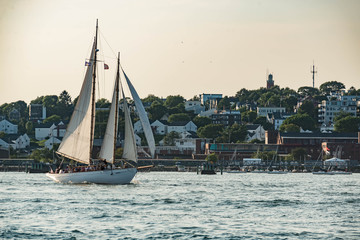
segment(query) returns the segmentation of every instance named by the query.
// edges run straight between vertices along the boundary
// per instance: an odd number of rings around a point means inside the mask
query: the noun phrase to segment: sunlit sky
[[[276,86],[297,89],[302,86],[312,86],[311,66],[314,61],[317,71],[315,86],[318,87],[326,81],[339,81],[345,84],[347,89],[351,87],[360,88],[360,1],[338,0],[156,0],[0,0],[0,104],[23,100],[28,103],[38,96],[49,95],[59,95],[63,90],[67,90],[73,99],[79,94],[85,70],[84,61],[88,57],[95,30],[95,21],[99,18],[100,39],[104,54],[112,58],[104,58],[110,69],[98,75],[106,77],[106,83],[100,83],[100,97],[110,98],[115,66],[114,52],[121,51],[121,63],[142,98],[151,93],[162,98],[171,95],[181,95],[188,99],[202,93],[220,93],[233,97],[241,88],[254,89],[266,86],[266,72],[273,73]]]

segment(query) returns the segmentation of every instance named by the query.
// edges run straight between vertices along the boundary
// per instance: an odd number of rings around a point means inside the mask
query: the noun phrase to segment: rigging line
[[[112,52],[114,56],[115,60],[117,57],[117,56],[115,52],[111,47],[109,43],[107,41],[105,37],[102,33],[103,32],[99,31],[100,33],[100,34],[105,41]]]
[[[104,64],[101,68],[101,72],[103,85],[102,88],[103,86],[103,96],[105,99],[106,94],[105,96],[105,75]],[[99,45],[101,46],[98,48],[102,50],[100,51],[99,49],[100,56],[101,54],[103,61],[102,61],[105,65],[104,51],[101,49],[103,49],[102,44],[101,37],[99,40]],[[99,99],[100,97],[100,91],[99,93]]]

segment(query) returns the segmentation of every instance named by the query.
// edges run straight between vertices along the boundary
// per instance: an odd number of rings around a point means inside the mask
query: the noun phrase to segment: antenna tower
[[[313,88],[315,88],[315,73],[317,73],[317,71],[315,71],[315,67],[313,62],[312,70],[311,70],[313,82]]]

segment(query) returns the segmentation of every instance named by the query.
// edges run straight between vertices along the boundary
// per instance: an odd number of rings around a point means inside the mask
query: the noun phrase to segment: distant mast
[[[312,71],[311,69],[313,84],[313,88],[315,88],[315,73],[317,73],[317,71],[315,71],[315,67],[313,62]]]

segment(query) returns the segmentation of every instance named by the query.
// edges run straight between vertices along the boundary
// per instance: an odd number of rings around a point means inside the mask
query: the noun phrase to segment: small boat
[[[268,174],[287,174],[288,172],[288,171],[274,170],[272,171],[267,171]]]
[[[155,143],[148,118],[140,99],[135,89],[129,79],[120,65],[119,55],[117,61],[117,72],[115,80],[111,106],[107,126],[98,159],[92,158],[95,123],[95,98],[97,54],[97,45],[98,25],[96,22],[96,33],[89,61],[86,65],[87,69],[79,97],[64,137],[58,149],[57,154],[63,158],[62,163],[65,158],[87,165],[82,167],[69,168],[63,172],[63,170],[47,173],[46,176],[55,181],[61,183],[85,183],[108,184],[129,184],[137,173],[137,168],[130,162],[137,163],[137,150],[132,122],[131,123],[130,113],[120,80],[120,69],[124,76],[132,96],[142,124],[152,157],[154,156],[155,148]],[[123,109],[125,117],[125,137],[123,150],[123,154],[120,167],[115,167],[115,148],[117,140],[118,124],[120,86],[123,99]]]
[[[317,175],[335,175],[333,172],[329,171],[319,171],[317,172],[312,172],[312,174]]]

